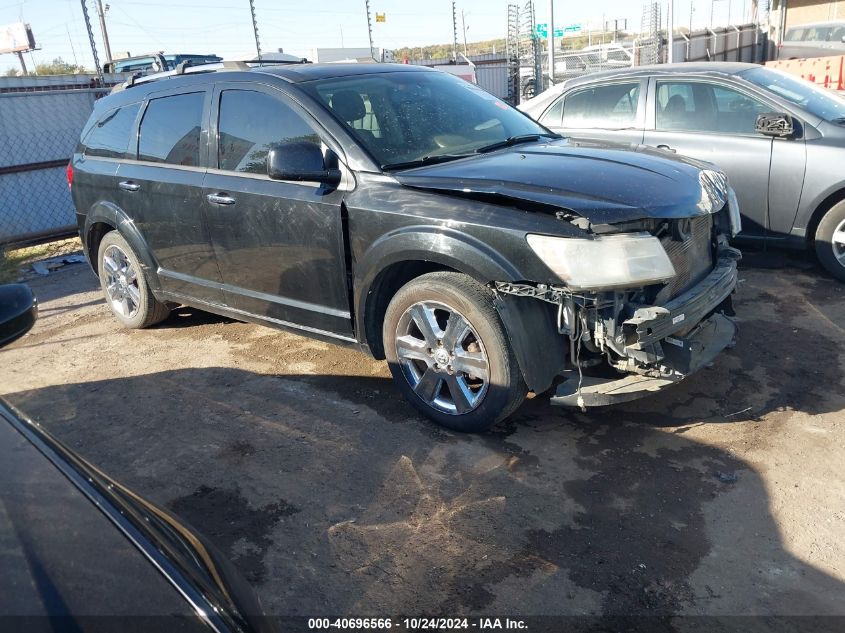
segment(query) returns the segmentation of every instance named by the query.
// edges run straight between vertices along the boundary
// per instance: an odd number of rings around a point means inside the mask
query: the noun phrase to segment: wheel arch
[[[89,261],[94,273],[98,275],[97,256],[100,242],[105,235],[112,230],[117,230],[127,241],[138,256],[144,273],[151,288],[155,293],[160,287],[157,271],[158,265],[146,242],[133,221],[117,206],[103,201],[94,206],[87,215],[83,232],[84,245]]]
[[[486,245],[465,234],[436,227],[410,227],[387,235],[376,241],[356,265],[355,302],[356,328],[360,342],[366,345],[375,358],[384,359],[381,331],[385,312],[391,299],[400,288],[415,278],[430,272],[445,271],[462,273],[485,285],[493,281],[516,280],[520,278],[518,270],[503,256]]]
[[[815,203],[814,209],[807,224],[806,237],[806,247],[811,249],[814,245],[817,229],[822,219],[829,210],[839,203],[845,200],[845,183],[840,183],[837,188]]]

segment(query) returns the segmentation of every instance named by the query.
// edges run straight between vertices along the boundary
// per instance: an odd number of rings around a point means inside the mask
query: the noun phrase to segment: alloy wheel
[[[845,220],[843,220],[837,227],[834,232],[831,240],[831,244],[834,255],[838,261],[843,266],[845,266]]]
[[[477,408],[483,400],[489,386],[490,364],[481,339],[465,317],[454,309],[442,303],[426,301],[414,304],[404,312],[397,325],[396,338],[396,353],[403,373],[417,396],[430,406],[447,414],[458,415],[467,413]]]
[[[105,275],[107,297],[114,311],[129,320],[137,314],[140,304],[140,293],[137,276],[137,271],[125,252],[116,245],[110,245],[103,254],[103,268]]]

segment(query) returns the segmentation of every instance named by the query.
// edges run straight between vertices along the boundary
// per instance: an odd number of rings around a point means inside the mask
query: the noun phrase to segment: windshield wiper
[[[507,139],[498,142],[483,146],[477,149],[475,153],[486,153],[498,149],[511,146],[522,143],[536,141],[543,137],[555,139],[563,138],[561,135],[553,133],[536,133],[532,134],[526,134],[508,137]]]
[[[473,154],[437,154],[424,156],[422,158],[403,162],[391,163],[381,165],[381,170],[386,171],[416,167],[429,164],[434,164],[471,156]]]

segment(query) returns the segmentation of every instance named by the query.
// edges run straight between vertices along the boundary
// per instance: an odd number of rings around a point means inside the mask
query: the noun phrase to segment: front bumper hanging
[[[562,374],[565,378],[550,401],[554,405],[581,407],[602,406],[634,400],[677,383],[707,364],[735,340],[736,325],[722,313],[714,312],[728,298],[735,288],[737,281],[736,257],[731,253],[719,259],[717,265],[707,277],[694,287],[662,306],[643,306],[634,311],[634,315],[623,323],[627,348],[632,354],[653,351],[658,345],[662,353],[659,365],[663,368],[659,375],[633,373],[614,379],[579,376],[577,370],[567,370]]]

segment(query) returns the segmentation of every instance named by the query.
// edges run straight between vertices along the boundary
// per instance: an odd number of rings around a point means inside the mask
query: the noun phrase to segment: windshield
[[[815,116],[826,121],[839,122],[845,118],[845,99],[824,88],[815,85],[807,81],[790,76],[784,73],[761,67],[739,73],[741,77],[775,94],[789,102],[798,106]]]
[[[529,135],[553,135],[545,128],[497,98],[474,85],[446,73],[434,72],[393,72],[335,78],[300,84],[304,90],[323,103],[384,168],[437,158],[444,160],[465,155]]]

